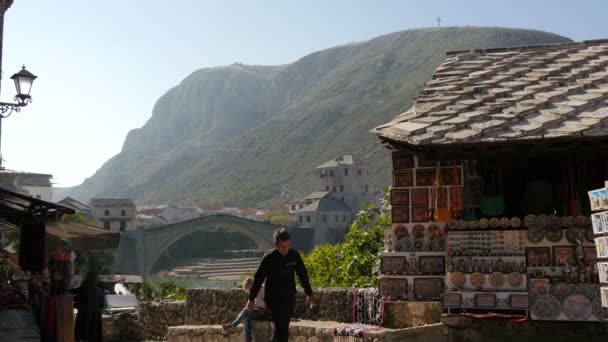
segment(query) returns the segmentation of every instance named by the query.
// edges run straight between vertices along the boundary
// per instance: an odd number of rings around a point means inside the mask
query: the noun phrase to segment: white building
[[[90,203],[90,207],[92,212],[93,220],[98,227],[114,232],[128,230],[133,230],[137,228],[135,217],[136,213],[136,207],[131,199],[115,199],[93,198]]]
[[[0,187],[6,188],[8,190],[14,191],[45,201],[50,202],[53,194],[52,183],[51,184],[52,175],[48,174],[35,173],[5,169],[0,169]]]
[[[315,167],[317,171],[315,178],[317,179],[317,189],[329,193],[325,198],[330,198],[341,201],[354,212],[358,212],[365,207],[365,205],[373,201],[373,198],[369,184],[369,180],[368,165],[362,161],[354,159],[352,155],[345,155]]]

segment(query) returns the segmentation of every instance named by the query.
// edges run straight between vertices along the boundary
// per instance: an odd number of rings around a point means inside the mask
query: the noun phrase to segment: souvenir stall
[[[382,275],[379,280],[380,296],[388,300],[415,301],[439,301],[444,287],[445,267],[445,223],[433,222],[436,215],[446,215],[451,204],[454,208],[461,202],[462,180],[462,169],[460,164],[450,163],[438,163],[421,159],[410,154],[392,153],[393,171],[393,186],[391,192],[392,215],[393,229],[385,233],[385,250],[382,256],[381,267]],[[450,201],[450,194],[455,200]]]
[[[65,255],[56,255],[49,261],[45,260],[46,242],[46,223],[58,221],[64,214],[74,214],[73,210],[65,207],[0,188],[0,226],[4,232],[20,232],[19,265],[21,271],[29,274],[28,295],[29,306],[33,308],[36,297],[43,309],[38,312],[33,310],[34,315],[38,314],[41,324],[41,341],[73,341],[73,309],[71,296],[38,296],[32,295],[35,289],[44,287],[50,282],[51,287],[58,295],[64,287],[67,272]],[[51,272],[49,280],[46,270],[47,266]]]
[[[608,312],[602,306],[599,281],[608,280],[602,273],[605,259],[600,259],[597,268],[593,266],[599,256],[604,258],[608,236],[590,227],[591,223],[600,222],[606,216],[584,198],[588,191],[602,187],[608,175],[608,41],[588,41],[578,43],[450,52],[431,78],[416,95],[411,108],[373,131],[392,153],[410,156],[405,165],[393,165],[395,191],[409,197],[409,213],[398,201],[393,208],[394,225],[392,234],[402,235],[415,232],[415,218],[424,211],[415,208],[412,190],[418,183],[420,160],[428,161],[429,175],[437,169],[433,189],[450,188],[444,184],[450,178],[449,165],[462,169],[462,210],[450,203],[451,191],[447,190],[447,209],[441,196],[430,196],[428,211],[435,210],[423,226],[435,225],[443,229],[446,271],[442,301],[444,309],[466,311],[528,311],[533,320],[596,321],[608,319]],[[390,236],[389,247],[396,252],[397,236]],[[410,187],[399,187],[401,176]],[[446,167],[447,176],[440,171]],[[392,265],[383,270],[390,272]]]
[[[604,312],[608,311],[608,181],[606,181],[604,188],[594,190],[588,192],[592,214],[591,219],[595,245],[597,252],[596,256],[597,258],[596,270],[598,278],[597,280],[600,284],[599,293],[599,301],[604,309]],[[598,305],[598,300],[594,300],[594,308]]]

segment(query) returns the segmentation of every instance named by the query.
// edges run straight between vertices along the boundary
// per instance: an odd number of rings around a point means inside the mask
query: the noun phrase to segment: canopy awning
[[[18,230],[20,226],[28,224],[54,222],[58,220],[65,214],[74,214],[74,210],[57,204],[45,201],[15,192],[0,188],[0,231],[5,232]]]
[[[54,222],[46,224],[46,234],[60,239],[67,240],[72,248],[75,250],[83,250],[113,249],[118,248],[120,238],[120,233],[116,232],[110,232],[88,225],[66,221],[64,222]]]

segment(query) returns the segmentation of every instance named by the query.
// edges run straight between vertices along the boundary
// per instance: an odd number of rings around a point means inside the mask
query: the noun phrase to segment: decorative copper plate
[[[485,283],[485,275],[481,273],[478,272],[471,274],[470,279],[470,284],[476,288],[482,288]]]
[[[567,283],[561,282],[551,285],[551,286],[549,290],[549,293],[557,298],[561,301],[562,301],[571,294],[572,294],[572,289],[573,285]]]
[[[512,272],[507,275],[507,283],[512,287],[516,288],[522,285],[523,281],[523,276],[521,273],[517,272]]]
[[[458,221],[458,229],[466,229],[467,227],[467,222],[462,219],[461,219],[459,220]]]
[[[479,227],[483,229],[484,229],[488,228],[489,224],[489,220],[485,218],[483,218],[479,220]]]
[[[479,228],[479,225],[477,220],[470,220],[472,221],[467,221],[467,227],[470,229],[475,229]]]
[[[602,305],[600,297],[598,297],[593,300],[592,305],[592,312],[595,318],[599,320],[608,320],[608,307],[602,307]]]
[[[572,294],[565,298],[562,304],[562,310],[565,315],[570,319],[576,321],[585,321],[591,316],[592,312],[592,305],[589,299],[582,295],[576,294]]]
[[[566,237],[569,242],[573,244],[578,244],[579,240],[581,243],[584,239],[584,235],[583,231],[579,228],[570,227],[570,228],[566,230]]]
[[[424,238],[424,237],[426,233],[426,228],[422,225],[417,225],[413,227],[413,234],[415,238],[420,239]]]
[[[397,238],[400,238],[409,235],[407,227],[404,225],[396,225],[394,228],[394,233]]]
[[[498,288],[503,286],[505,282],[505,277],[503,273],[499,272],[494,272],[490,274],[489,281],[491,285]]]
[[[525,215],[524,222],[525,226],[529,228],[536,227],[537,225],[537,217],[534,215],[527,215],[526,217]]]
[[[561,226],[566,227],[568,227],[574,225],[574,217],[571,216],[561,217]]]
[[[548,216],[543,214],[544,215],[541,215],[537,216],[537,223],[539,227],[544,228],[548,226],[549,224]]]
[[[563,235],[563,231],[561,227],[559,226],[553,226],[546,229],[545,234],[546,239],[550,241],[551,242],[558,242],[562,239]]]
[[[489,220],[489,224],[491,228],[498,228],[500,225],[500,220],[497,218],[492,218]]]
[[[590,226],[588,226],[588,227],[584,229],[584,236],[587,241],[591,243],[594,243],[594,235],[593,228]]]
[[[591,301],[593,301],[597,296],[596,286],[592,284],[582,283],[578,283],[573,286],[571,292],[574,294],[579,294],[584,296],[590,300]]]
[[[549,225],[560,225],[561,223],[561,219],[556,215],[552,214],[548,216],[548,221]]]
[[[536,297],[549,293],[549,288],[550,286],[547,280],[536,279],[531,282],[529,286],[529,293],[533,299]]]
[[[505,228],[509,228],[511,224],[511,222],[508,218],[504,217],[500,219],[500,227]]]
[[[448,227],[452,229],[454,229],[458,227],[458,220],[454,219],[450,219],[448,222]]]
[[[512,219],[511,217],[510,223],[513,228],[520,228],[522,224],[522,223],[521,219],[517,217],[513,217]]]
[[[427,228],[427,232],[428,236],[438,236],[440,233],[440,227],[435,224],[430,224]]]
[[[462,287],[465,285],[466,281],[466,277],[464,273],[460,272],[452,272],[450,275],[450,279],[453,285],[457,287]]]
[[[534,302],[531,307],[531,311],[537,317],[542,320],[552,320],[556,318],[560,315],[561,311],[561,304],[559,300],[555,297],[546,293],[535,298]]]
[[[581,228],[586,226],[588,221],[587,217],[582,215],[579,215],[574,218],[574,225]]]
[[[536,228],[529,228],[526,232],[526,236],[529,242],[534,243],[538,243],[542,241],[543,239],[545,234],[543,229],[535,227]]]

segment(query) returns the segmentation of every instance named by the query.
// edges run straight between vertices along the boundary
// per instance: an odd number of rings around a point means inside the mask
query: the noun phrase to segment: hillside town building
[[[90,202],[90,206],[92,213],[93,220],[98,227],[114,232],[118,231],[133,230],[136,228],[136,222],[135,217],[136,211],[136,207],[131,199],[115,199],[93,198]]]

